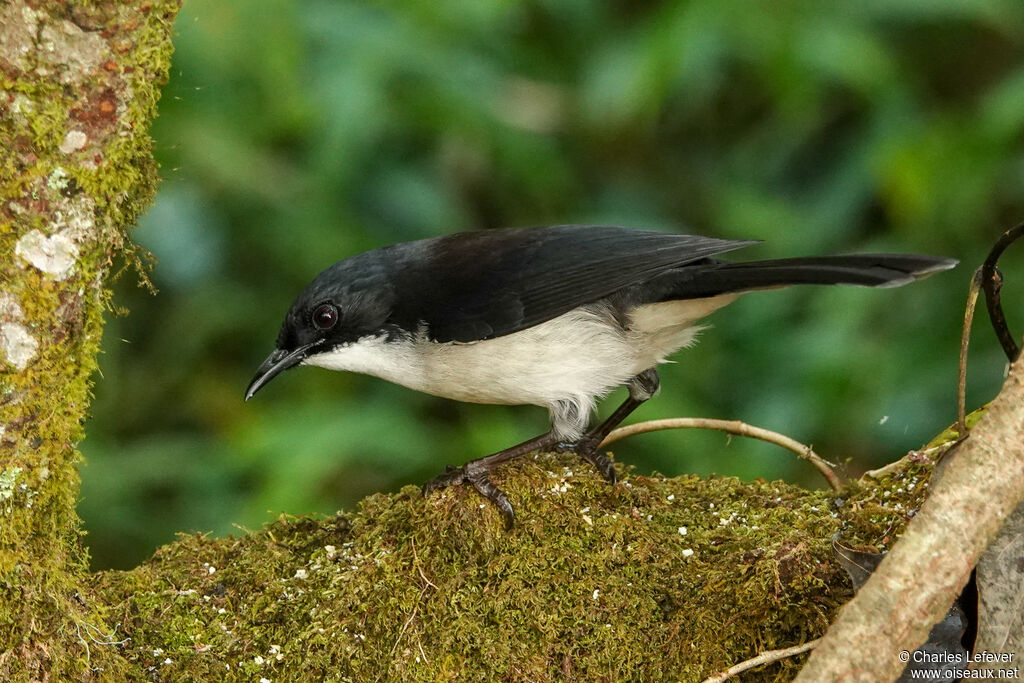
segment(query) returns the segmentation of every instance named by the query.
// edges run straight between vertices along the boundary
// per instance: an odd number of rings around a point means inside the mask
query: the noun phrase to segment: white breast
[[[369,337],[309,357],[304,364],[373,375],[419,391],[466,402],[505,404],[533,404],[548,407],[556,419],[555,425],[565,438],[575,438],[585,427],[596,400],[644,370],[660,363],[671,353],[693,342],[699,328],[693,322],[735,299],[737,295],[724,295],[707,299],[663,303],[641,306],[632,313],[629,328],[625,329],[601,306],[581,307],[549,321],[509,335],[472,343],[434,343],[423,337],[388,341],[383,337]]]

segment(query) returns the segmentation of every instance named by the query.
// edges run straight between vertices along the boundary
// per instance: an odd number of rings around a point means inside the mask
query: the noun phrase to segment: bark
[[[0,339],[0,653],[0,680],[86,678],[98,672],[113,679],[125,678],[131,668],[114,649],[95,645],[110,639],[114,631],[84,588],[87,560],[75,507],[78,492],[77,449],[85,416],[108,293],[104,281],[114,259],[131,254],[126,232],[153,195],[157,176],[147,133],[170,62],[172,25],[179,1],[155,0],[151,2],[5,2],[0,9]]]
[[[895,679],[906,665],[900,658],[900,651],[912,651],[926,640],[929,629],[943,617],[967,581],[982,554],[1024,495],[1024,362],[1018,361],[1011,368],[1003,389],[964,443],[955,452],[922,508],[899,541],[858,594],[844,609],[799,675],[797,681],[874,681]]]

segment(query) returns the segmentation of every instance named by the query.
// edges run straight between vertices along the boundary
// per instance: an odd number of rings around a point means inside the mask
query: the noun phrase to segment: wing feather
[[[610,226],[556,226],[552,227],[470,232],[402,245],[391,277],[396,291],[392,321],[409,330],[425,324],[429,338],[439,342],[472,342],[501,336],[545,322],[579,306],[597,301],[626,287],[652,279],[670,269],[755,243],[639,230]]]

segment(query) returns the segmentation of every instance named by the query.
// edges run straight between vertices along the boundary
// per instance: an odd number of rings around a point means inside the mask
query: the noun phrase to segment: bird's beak
[[[275,349],[260,366],[251,381],[245,393],[245,401],[249,400],[256,392],[281,372],[297,365],[306,357],[308,351],[318,343],[311,343],[290,351],[279,349]]]

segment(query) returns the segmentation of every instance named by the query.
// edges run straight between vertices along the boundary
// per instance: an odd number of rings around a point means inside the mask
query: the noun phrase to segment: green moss
[[[0,250],[13,255],[17,241],[35,229],[48,236],[65,230],[79,250],[72,271],[59,281],[14,256],[0,262],[3,294],[14,299],[20,312],[17,321],[38,343],[36,355],[22,371],[4,363],[0,384],[0,452],[8,479],[0,539],[0,680],[91,678],[128,681],[133,674],[114,646],[116,635],[104,625],[104,611],[82,584],[87,564],[74,507],[78,496],[77,449],[88,404],[108,294],[103,281],[115,256],[132,252],[124,236],[134,219],[151,201],[157,179],[147,132],[171,60],[170,25],[179,3],[163,0],[143,7],[125,3],[79,2],[16,3],[1,8],[0,43],[11,34],[29,41],[31,48],[0,53],[0,77],[5,98],[0,113]],[[85,149],[59,149],[72,129],[86,136]]]
[[[899,532],[924,485],[909,493],[904,482],[928,475],[926,462],[892,475],[876,490],[859,485],[841,494],[805,491],[779,482],[742,482],[729,478],[630,478],[612,488],[573,458],[547,455],[507,468],[501,483],[517,506],[519,525],[506,534],[495,511],[473,492],[458,488],[424,499],[416,488],[368,497],[353,514],[320,519],[281,518],[260,532],[229,540],[189,535],[159,550],[149,562],[132,571],[97,574],[96,590],[108,600],[130,641],[123,653],[150,675],[173,680],[411,680],[697,680],[761,650],[798,643],[821,635],[852,589],[830,551],[833,533],[852,538]],[[790,680],[801,659],[767,667],[753,676],[759,680]]]
[[[959,434],[958,425],[954,423],[948,427],[934,438],[925,446],[923,450],[927,450],[940,447],[944,445],[958,440],[960,436]],[[980,420],[987,410],[987,404],[969,413],[965,417],[965,423],[968,430],[971,430]]]

